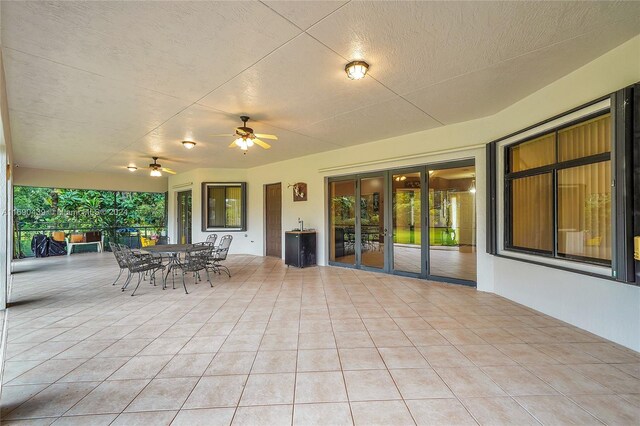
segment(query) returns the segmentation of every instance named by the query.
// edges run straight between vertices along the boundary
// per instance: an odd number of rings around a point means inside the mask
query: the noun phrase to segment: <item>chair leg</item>
[[[213,285],[211,281],[208,269],[205,268],[205,271],[207,276],[207,280],[210,284],[210,285],[213,289]]]
[[[123,270],[122,268],[121,268],[117,277],[113,283],[112,285],[116,286],[115,285],[119,279],[122,274]]]
[[[129,284],[133,275],[129,270],[128,276],[125,282],[122,287],[122,291],[126,291],[125,290]]]
[[[142,280],[142,278],[143,274],[139,273],[139,276],[137,284],[131,296],[135,296],[134,295],[138,288]]]
[[[189,294],[187,290],[185,279],[185,273],[183,272],[182,276],[182,280],[186,295],[187,294]]]

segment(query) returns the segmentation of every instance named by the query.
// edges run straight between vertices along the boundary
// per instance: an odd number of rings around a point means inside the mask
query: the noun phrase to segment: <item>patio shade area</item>
[[[286,268],[280,259],[234,254],[227,260],[233,276],[214,275],[212,289],[206,281],[196,284],[190,279],[190,294],[144,282],[134,297],[112,284],[118,269],[111,253],[86,253],[69,257],[17,260],[9,316],[8,344],[1,404],[3,421],[30,420],[38,424],[233,424],[552,424],[572,422],[583,424],[638,424],[640,420],[640,354],[500,297],[471,288],[336,267]]]

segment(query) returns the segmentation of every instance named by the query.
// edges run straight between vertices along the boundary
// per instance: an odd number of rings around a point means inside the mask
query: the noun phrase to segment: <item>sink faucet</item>
[[[299,217],[298,220],[300,232],[301,231],[305,230],[303,228],[303,223],[304,223]]]

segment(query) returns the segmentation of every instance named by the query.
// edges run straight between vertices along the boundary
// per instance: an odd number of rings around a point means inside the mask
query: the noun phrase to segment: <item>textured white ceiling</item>
[[[497,112],[638,34],[640,26],[640,2],[364,2],[360,1],[170,2],[82,2],[2,2],[2,43],[16,162],[24,167],[125,172],[125,164],[148,165],[151,155],[160,155],[162,164],[181,172],[197,167],[249,167],[477,118]],[[251,115],[254,131],[279,135],[269,151],[255,147],[244,156],[240,150],[227,148],[232,139],[210,136],[234,131],[242,114]],[[362,81],[348,81],[343,70],[346,61],[363,58],[371,64],[369,76]],[[198,144],[195,150],[184,150],[179,141],[192,138]]]

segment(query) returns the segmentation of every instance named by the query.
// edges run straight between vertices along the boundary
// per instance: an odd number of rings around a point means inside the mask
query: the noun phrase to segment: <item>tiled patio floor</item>
[[[144,282],[135,298],[110,285],[118,270],[110,253],[21,261],[15,279],[8,319],[9,330],[6,367],[1,400],[3,425],[30,419],[29,424],[215,425],[238,424],[398,425],[413,424],[638,424],[640,420],[640,355],[499,297],[469,288],[338,268],[287,269],[279,260],[248,256],[229,257],[233,278],[215,276],[213,289],[205,282],[190,285],[191,295],[180,289],[163,291]]]

